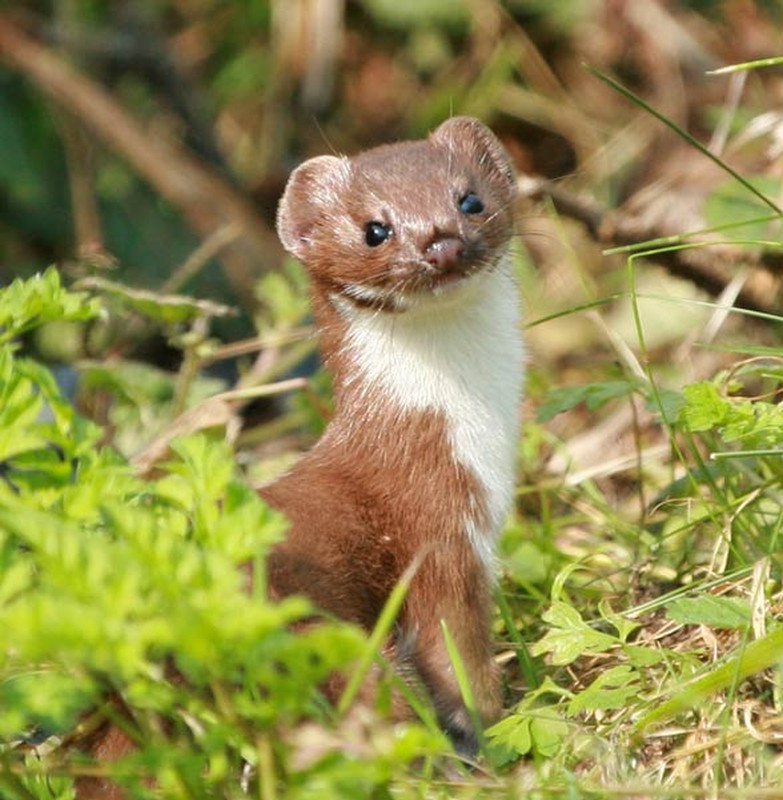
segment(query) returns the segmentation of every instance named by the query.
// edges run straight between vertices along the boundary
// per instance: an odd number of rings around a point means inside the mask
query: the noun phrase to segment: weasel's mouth
[[[440,272],[434,274],[429,277],[429,284],[431,289],[436,292],[442,289],[453,287],[467,280],[479,271],[475,268],[469,268],[467,269],[458,269]]]
[[[446,269],[434,269],[427,267],[411,278],[403,288],[403,292],[407,297],[425,299],[428,294],[438,296],[458,289],[483,270],[481,264],[475,263],[461,263]]]
[[[471,264],[445,270],[434,270],[428,267],[387,285],[376,286],[365,284],[345,284],[340,287],[340,294],[356,307],[369,310],[390,313],[402,313],[413,305],[426,301],[426,297],[439,296],[457,289],[463,285],[482,270],[481,265]]]

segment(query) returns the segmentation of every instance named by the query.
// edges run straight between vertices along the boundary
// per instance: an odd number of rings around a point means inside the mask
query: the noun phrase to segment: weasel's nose
[[[445,237],[434,240],[430,243],[425,250],[424,257],[427,263],[439,272],[448,272],[453,271],[461,265],[465,249],[463,241],[461,239],[450,237]]]

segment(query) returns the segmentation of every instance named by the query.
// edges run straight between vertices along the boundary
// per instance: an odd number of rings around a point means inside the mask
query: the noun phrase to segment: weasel
[[[401,673],[413,671],[432,696],[439,721],[460,752],[474,752],[477,742],[442,635],[441,620],[445,621],[466,667],[482,723],[492,722],[500,710],[499,687],[489,630],[494,574],[494,543],[512,499],[523,356],[518,321],[518,302],[509,262],[516,180],[508,156],[494,134],[475,118],[456,117],[443,122],[427,139],[381,146],[350,157],[320,156],[304,162],[291,175],[279,205],[277,227],[283,246],[304,264],[311,283],[311,301],[323,361],[333,377],[335,413],[320,440],[288,473],[260,491],[263,498],[291,520],[286,541],[275,550],[268,563],[268,582],[274,595],[305,593],[317,607],[371,629],[396,582],[415,559],[420,560],[389,647]]]
[[[477,737],[461,697],[439,623],[445,620],[466,668],[483,724],[494,720],[500,709],[498,678],[492,655],[489,626],[494,575],[494,541],[513,497],[517,415],[522,383],[522,348],[518,326],[517,296],[510,272],[508,249],[513,227],[514,175],[506,153],[492,132],[476,119],[456,116],[440,125],[428,139],[379,147],[348,158],[321,156],[303,163],[291,176],[279,205],[278,232],[286,249],[301,260],[310,276],[312,301],[322,357],[334,379],[335,413],[321,439],[288,473],[259,491],[263,499],[286,514],[291,523],[286,540],[273,551],[267,564],[270,595],[305,594],[322,610],[371,629],[396,582],[414,561],[418,565],[388,650],[401,674],[413,674],[430,692],[441,724],[462,754],[476,750]],[[97,731],[87,750],[98,760],[112,760],[133,750],[133,743],[120,729],[109,723]],[[120,800],[124,794],[106,778],[83,776],[76,781],[78,800]]]

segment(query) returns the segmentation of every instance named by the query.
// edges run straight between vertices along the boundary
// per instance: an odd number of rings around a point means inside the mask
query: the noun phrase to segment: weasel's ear
[[[312,241],[315,226],[320,221],[341,206],[339,193],[346,188],[349,166],[347,159],[330,156],[321,156],[306,161],[291,174],[278,207],[277,216],[277,231],[281,241],[286,250],[301,260],[305,259]]]
[[[472,161],[477,161],[483,166],[490,166],[512,191],[515,191],[515,174],[506,150],[492,131],[476,118],[465,116],[457,116],[444,121],[430,136],[432,141],[447,146],[450,150],[462,153]]]

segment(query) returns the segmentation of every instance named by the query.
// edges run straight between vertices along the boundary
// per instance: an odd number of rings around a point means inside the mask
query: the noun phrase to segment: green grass
[[[304,602],[268,603],[261,587],[246,595],[236,566],[255,560],[283,533],[284,522],[264,508],[235,467],[236,453],[213,433],[176,438],[152,477],[139,477],[128,459],[101,443],[102,429],[73,412],[43,366],[18,354],[14,335],[39,323],[97,316],[99,301],[64,291],[54,271],[0,293],[0,326],[6,341],[0,362],[0,549],[1,733],[0,778],[4,796],[26,798],[69,797],[70,780],[80,772],[107,771],[135,797],[151,796],[142,779],[154,778],[159,796],[364,797],[512,797],[525,785],[530,796],[627,796],[696,797],[773,786],[783,778],[778,745],[782,651],[780,537],[783,530],[783,415],[778,400],[783,358],[769,351],[693,350],[721,357],[715,374],[688,384],[645,350],[643,309],[635,290],[636,262],[631,259],[627,274],[643,378],[632,361],[588,383],[562,387],[533,370],[530,384],[540,421],[528,420],[519,450],[520,487],[517,512],[500,540],[504,575],[498,600],[496,638],[508,694],[504,718],[487,731],[480,770],[455,774],[447,744],[422,706],[422,723],[394,726],[384,720],[384,707],[356,712],[351,702],[361,677],[368,670],[405,591],[402,583],[371,638],[335,621],[295,635],[288,625],[308,612]],[[130,713],[120,719],[140,750],[120,764],[89,765],[60,739],[88,722],[108,690],[120,693]],[[176,392],[115,391],[111,408],[117,420],[172,418]],[[615,417],[609,439],[592,443],[605,458],[593,469],[569,462],[581,438]],[[317,686],[329,671],[343,668],[352,677],[336,710],[320,701]],[[313,417],[306,427],[318,431],[322,404],[300,397],[289,413]],[[586,417],[585,430],[559,436],[554,430],[568,416]],[[174,663],[187,684],[168,681],[165,663]]]

